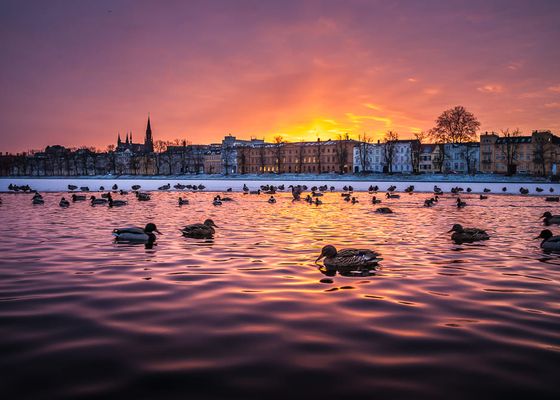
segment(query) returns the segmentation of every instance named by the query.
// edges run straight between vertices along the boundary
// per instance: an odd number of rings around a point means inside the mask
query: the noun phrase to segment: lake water
[[[178,193],[154,193],[150,202],[139,202],[128,194],[129,205],[122,208],[92,207],[86,203],[74,203],[67,209],[58,208],[59,193],[46,193],[44,206],[31,205],[31,194],[4,194],[0,212],[5,234],[0,242],[0,388],[3,398],[106,398],[110,397],[218,399],[353,398],[486,398],[512,394],[557,398],[560,394],[560,257],[542,252],[535,238],[543,227],[537,218],[546,210],[559,212],[557,203],[545,203],[542,198],[501,195],[482,200],[473,195],[462,196],[469,206],[457,210],[452,195],[447,195],[433,208],[421,207],[426,194],[403,195],[400,199],[382,201],[396,212],[391,215],[374,214],[368,193],[357,193],[360,204],[345,203],[338,193],[327,193],[320,207],[291,202],[291,194],[277,194],[278,204],[267,204],[267,196],[229,194],[236,201],[215,207],[210,204],[214,193],[185,193],[192,205],[177,207]],[[325,276],[314,263],[323,246],[371,248],[383,253],[380,268],[373,276]],[[162,232],[154,249],[112,243],[111,229],[122,226],[143,225],[154,221]],[[480,244],[453,245],[447,232],[454,223],[488,229],[492,239]],[[187,223],[200,222],[211,217],[219,227],[213,240],[184,239],[177,230]]]

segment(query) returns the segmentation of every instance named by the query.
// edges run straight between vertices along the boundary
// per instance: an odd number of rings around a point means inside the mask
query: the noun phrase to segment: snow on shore
[[[42,192],[68,192],[68,185],[74,185],[79,187],[86,186],[92,191],[97,191],[102,186],[108,191],[115,183],[119,189],[130,190],[132,185],[141,185],[142,190],[148,191],[157,190],[161,185],[171,184],[171,191],[176,183],[180,183],[184,185],[205,185],[205,191],[224,191],[229,188],[235,191],[241,191],[244,184],[254,191],[264,184],[283,185],[287,186],[301,184],[309,187],[323,185],[333,186],[338,190],[342,190],[343,186],[352,185],[355,191],[367,191],[370,185],[379,186],[379,191],[385,191],[390,185],[395,185],[398,191],[402,191],[411,184],[416,192],[432,192],[435,184],[445,192],[454,187],[471,188],[473,193],[481,193],[486,188],[490,189],[492,193],[501,193],[518,194],[521,187],[528,188],[531,194],[551,195],[550,188],[554,189],[554,194],[560,194],[560,184],[537,179],[486,175],[468,176],[456,175],[390,176],[385,175],[365,177],[361,176],[316,175],[270,176],[263,176],[251,175],[218,178],[204,175],[185,178],[185,176],[167,177],[96,177],[32,178],[18,178],[12,177],[0,178],[0,192],[8,192],[8,184],[23,185],[28,185],[33,189]],[[544,189],[542,193],[535,192],[537,187]],[[507,188],[506,192],[501,191],[503,187]]]

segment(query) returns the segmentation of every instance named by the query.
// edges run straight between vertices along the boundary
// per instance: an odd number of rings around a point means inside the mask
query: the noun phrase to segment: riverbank
[[[444,191],[449,191],[452,187],[460,186],[465,189],[470,188],[473,193],[484,192],[485,188],[495,193],[519,194],[520,187],[529,189],[530,194],[541,194],[560,193],[560,184],[551,182],[542,178],[526,177],[508,177],[497,175],[477,175],[473,176],[455,175],[369,175],[363,176],[330,174],[318,175],[225,175],[195,175],[165,176],[117,176],[59,177],[8,177],[0,178],[0,192],[8,192],[9,184],[20,185],[28,185],[33,189],[44,192],[63,192],[68,191],[68,185],[88,187],[92,191],[98,191],[102,187],[106,190],[110,190],[113,185],[117,185],[119,189],[130,190],[133,185],[139,185],[146,191],[157,190],[160,186],[171,184],[171,190],[176,183],[184,185],[204,185],[206,191],[224,191],[229,189],[240,192],[245,184],[251,189],[256,189],[267,183],[287,186],[301,184],[309,187],[323,185],[334,186],[336,190],[341,190],[345,186],[351,185],[357,191],[367,191],[370,186],[379,186],[380,191],[386,190],[390,185],[395,185],[398,191],[403,191],[406,187],[413,185],[416,192],[432,192],[436,185]],[[538,193],[537,188],[544,189]]]

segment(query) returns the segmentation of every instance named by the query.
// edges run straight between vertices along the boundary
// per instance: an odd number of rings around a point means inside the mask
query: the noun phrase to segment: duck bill
[[[322,253],[316,260],[315,263],[318,263],[324,256]]]
[[[157,229],[155,229],[155,232],[161,235],[163,234]]]

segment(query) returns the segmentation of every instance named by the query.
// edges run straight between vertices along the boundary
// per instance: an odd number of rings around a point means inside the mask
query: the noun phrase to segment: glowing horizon
[[[0,151],[18,152],[58,144],[69,147],[92,146],[102,149],[116,142],[117,134],[132,131],[136,142],[143,140],[146,120],[149,112],[155,140],[185,139],[193,143],[219,142],[227,133],[243,139],[254,137],[271,140],[279,134],[289,141],[327,139],[348,133],[354,138],[364,133],[376,140],[387,130],[396,130],[403,139],[415,132],[430,129],[441,111],[461,104],[478,117],[483,132],[518,128],[525,133],[544,128],[560,135],[560,56],[557,17],[560,13],[560,2],[542,0],[529,3],[521,1],[473,2],[408,1],[386,2],[289,1],[285,2],[224,1],[146,2],[119,1],[38,3],[4,2],[0,16],[2,56],[0,63],[2,134],[0,138]]]

